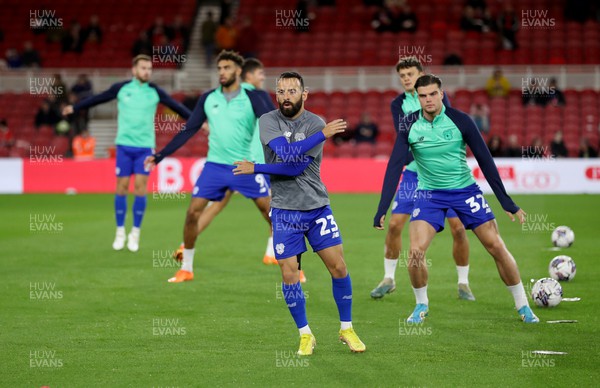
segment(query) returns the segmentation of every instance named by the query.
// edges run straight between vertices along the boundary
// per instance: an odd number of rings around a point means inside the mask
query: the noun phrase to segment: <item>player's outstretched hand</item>
[[[528,214],[521,209],[520,209],[515,213],[513,214],[507,211],[506,212],[506,213],[513,222],[515,221],[515,216],[517,217],[521,225],[522,224],[526,221],[526,214]]]
[[[344,132],[345,131],[347,127],[347,123],[342,119],[337,119],[328,123],[324,128],[322,132],[326,138],[329,138],[333,136],[338,133]]]
[[[245,160],[243,161],[237,161],[233,164],[237,166],[233,171],[233,175],[245,175],[254,174],[254,163]]]
[[[62,111],[62,115],[65,116],[69,115],[74,113],[74,110],[72,105],[68,105],[64,107]]]
[[[144,169],[147,171],[151,171],[156,165],[154,156],[148,156],[144,161]]]
[[[384,225],[386,214],[382,215],[379,222],[379,226],[375,225],[374,227],[379,230],[383,230],[385,229],[384,227],[385,223]]]

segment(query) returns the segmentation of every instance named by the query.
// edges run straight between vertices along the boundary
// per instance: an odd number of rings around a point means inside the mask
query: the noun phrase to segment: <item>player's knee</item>
[[[401,234],[404,226],[403,222],[392,217],[389,224],[389,233],[395,236],[397,236]]]
[[[501,239],[497,238],[486,243],[485,246],[488,251],[494,258],[498,258],[502,256],[502,254],[506,249],[505,245],[502,241]]]
[[[332,277],[337,278],[343,278],[347,276],[347,268],[345,262],[342,260],[340,260],[336,262],[329,268],[332,276]]]
[[[451,227],[451,231],[453,238],[455,241],[459,241],[463,240],[467,238],[466,234],[466,230],[462,224],[458,224],[460,225],[452,225]]]

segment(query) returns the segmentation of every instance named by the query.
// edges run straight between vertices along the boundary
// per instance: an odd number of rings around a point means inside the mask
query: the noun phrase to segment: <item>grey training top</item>
[[[320,166],[322,158],[323,142],[309,150],[305,155],[301,155],[292,160],[283,160],[268,146],[269,142],[278,137],[284,136],[289,143],[300,141],[323,130],[325,123],[320,117],[306,110],[298,117],[293,120],[284,116],[278,109],[262,115],[259,120],[260,136],[265,156],[265,163],[270,164],[285,162],[301,162],[306,160],[306,155],[315,158],[302,173],[295,177],[276,175],[270,175],[272,194],[271,207],[281,209],[306,211],[320,208],[330,204],[328,194],[320,176]]]

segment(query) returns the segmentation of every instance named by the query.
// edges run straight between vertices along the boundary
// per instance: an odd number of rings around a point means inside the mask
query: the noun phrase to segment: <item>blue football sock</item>
[[[306,314],[305,298],[300,282],[295,283],[297,284],[289,284],[282,283],[282,290],[284,297],[289,309],[292,316],[298,328],[302,328],[308,324]]]
[[[351,322],[352,318],[352,287],[351,280],[349,274],[344,278],[332,278],[332,288],[334,299],[337,305],[341,322]]]
[[[127,195],[115,195],[114,205],[117,227],[124,227],[127,210]]]
[[[146,207],[147,203],[147,199],[146,196],[136,196],[134,201],[133,208],[133,217],[134,215],[133,224],[134,227],[139,228],[141,225]]]

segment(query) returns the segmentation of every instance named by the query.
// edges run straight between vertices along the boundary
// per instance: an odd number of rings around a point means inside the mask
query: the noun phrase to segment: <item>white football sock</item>
[[[193,272],[193,262],[195,249],[194,248],[190,249],[185,249],[184,247],[183,252],[183,260],[182,264],[181,269],[189,272]]]
[[[312,333],[308,325],[305,326],[299,329],[299,331],[300,335],[307,334],[312,334]]]
[[[389,278],[393,280],[395,279],[395,273],[398,261],[398,259],[390,259],[384,258],[384,265],[385,273],[384,278]]]
[[[512,286],[507,286],[508,290],[510,291],[513,296],[515,304],[515,306],[517,310],[524,306],[529,306],[522,281],[517,284]]]
[[[126,233],[125,227],[124,226],[119,226],[121,227],[117,227],[116,231],[118,235],[119,234],[125,235]]]
[[[461,284],[469,284],[468,278],[469,270],[469,265],[465,266],[456,266],[457,271],[458,275],[458,283]]]
[[[352,328],[352,322],[350,321],[348,322],[340,321],[341,325],[341,330],[345,330],[351,328]]]
[[[428,305],[427,286],[426,284],[424,287],[418,288],[414,288],[413,286],[413,291],[415,295],[417,305],[418,304],[423,304]]]
[[[266,250],[265,254],[266,256],[275,257],[275,255],[273,245],[273,238],[271,235],[268,239]]]

